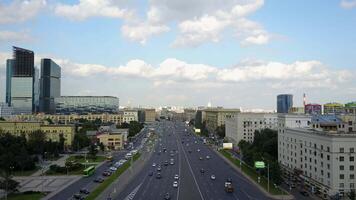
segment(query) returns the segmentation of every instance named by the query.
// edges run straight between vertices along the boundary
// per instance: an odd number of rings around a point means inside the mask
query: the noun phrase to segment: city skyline
[[[239,1],[226,1],[226,6],[214,0],[204,1],[177,1],[161,2],[129,1],[53,1],[34,0],[30,1],[4,1],[0,6],[0,51],[0,99],[5,100],[5,74],[6,59],[11,58],[11,46],[18,46],[35,51],[35,65],[39,68],[41,58],[50,58],[63,68],[62,95],[110,95],[120,97],[121,105],[144,106],[154,106],[175,105],[188,107],[206,105],[210,102],[215,106],[272,109],[276,109],[276,95],[284,93],[293,93],[295,106],[302,106],[302,94],[307,93],[308,103],[347,102],[353,101],[356,90],[355,72],[356,64],[356,52],[351,41],[356,40],[355,27],[356,7],[353,1],[332,1],[326,5],[321,1],[308,2],[308,8],[303,7],[304,2],[282,2],[257,0]],[[11,11],[19,6],[25,14],[18,16]],[[94,6],[101,9],[97,12],[89,11]],[[303,18],[297,17],[299,10],[303,10]]]

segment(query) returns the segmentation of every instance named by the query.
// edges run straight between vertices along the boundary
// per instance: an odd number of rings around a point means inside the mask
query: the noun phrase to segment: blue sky
[[[135,105],[179,105],[186,106],[205,105],[209,100],[216,106],[275,109],[275,95],[281,92],[295,93],[298,97],[304,92],[310,94],[311,101],[319,102],[338,101],[346,102],[353,100],[356,89],[355,81],[356,57],[356,0],[315,0],[311,1],[243,0],[169,0],[134,1],[124,0],[73,0],[67,1],[43,0],[13,1],[5,0],[0,3],[0,42],[2,83],[4,83],[4,62],[11,52],[11,46],[16,45],[36,51],[37,63],[41,57],[51,57],[63,67],[62,94],[71,95],[79,93],[97,95],[115,95],[120,97],[123,105],[129,102]],[[20,17],[12,11],[20,9],[28,14]],[[267,101],[249,100],[263,97]],[[94,85],[93,80],[101,80],[108,83],[98,82]],[[91,69],[94,73],[87,73]],[[335,91],[330,94],[329,90]]]

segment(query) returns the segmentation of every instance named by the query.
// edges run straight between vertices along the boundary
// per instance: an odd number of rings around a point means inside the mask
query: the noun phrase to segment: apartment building
[[[211,133],[215,132],[216,128],[225,124],[226,119],[227,119],[231,118],[238,113],[240,113],[240,110],[238,109],[233,109],[215,108],[209,108],[204,110],[205,116],[205,120],[207,128]]]
[[[129,123],[132,121],[138,121],[138,111],[136,110],[126,109],[121,112],[122,116],[122,122]]]
[[[310,128],[304,127],[295,128],[281,127],[279,131],[278,140],[278,161],[284,170],[287,177],[293,177],[301,187],[313,192],[323,198],[328,198],[336,195],[343,196],[355,189],[355,164],[356,132],[349,132],[345,127],[345,122],[334,116],[318,116],[313,118],[310,124]]]
[[[123,149],[127,141],[128,129],[110,129],[110,130],[99,132],[96,136],[96,137],[101,144],[102,142],[106,149],[111,150],[119,150]]]
[[[254,136],[255,131],[259,131],[266,128],[273,129],[277,130],[278,124],[278,115],[275,113],[238,113],[232,118],[226,119],[225,125],[225,129],[226,137],[229,141],[237,145],[242,139],[249,142],[253,142]]]

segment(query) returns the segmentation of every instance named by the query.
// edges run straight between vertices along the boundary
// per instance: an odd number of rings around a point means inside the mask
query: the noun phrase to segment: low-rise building
[[[309,104],[305,105],[305,112],[306,114],[321,115],[322,113],[322,105],[318,104]]]
[[[65,140],[65,146],[69,147],[70,146],[72,145],[72,142],[74,138],[75,131],[75,127],[71,125],[50,125],[39,122],[20,122],[6,121],[4,122],[0,122],[0,129],[5,132],[18,135],[24,134],[27,137],[32,132],[40,130],[44,132],[47,140],[50,140],[59,142],[60,140],[60,135],[62,135]]]
[[[278,124],[278,115],[275,113],[238,113],[232,118],[226,119],[225,128],[226,138],[231,142],[237,145],[242,139],[248,142],[253,142],[255,131],[259,131],[263,129],[272,129],[277,130]]]
[[[144,109],[144,113],[145,123],[155,122],[156,118],[156,113],[155,109]]]
[[[205,116],[205,120],[207,128],[209,132],[214,133],[217,127],[224,125],[225,125],[225,120],[231,118],[238,113],[240,113],[240,109],[234,109],[216,108],[209,108],[204,110]]]
[[[326,103],[328,104],[324,104],[324,113],[322,114],[340,114],[344,113],[345,109],[344,105],[339,103]]]
[[[138,121],[138,111],[136,110],[126,109],[121,112],[122,116],[122,122],[129,123],[132,121]]]
[[[352,102],[345,104],[345,113],[350,114],[356,115],[356,102]]]
[[[100,133],[98,133],[96,137],[97,137],[99,143],[102,143],[105,147],[106,149],[111,150],[119,150],[123,149],[127,142],[128,129],[111,129],[108,131],[104,131]]]
[[[304,114],[305,112],[305,108],[303,107],[291,107],[288,111],[289,114]]]

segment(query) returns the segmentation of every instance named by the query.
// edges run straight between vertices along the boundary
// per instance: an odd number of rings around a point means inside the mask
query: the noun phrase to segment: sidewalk
[[[266,191],[263,187],[256,183],[256,182],[243,172],[242,172],[240,168],[239,168],[233,163],[219,152],[217,151],[215,150],[217,149],[212,148],[213,151],[218,155],[227,163],[235,170],[239,172],[247,179],[253,184],[262,192],[267,196],[273,199],[294,200],[294,196],[290,195],[272,195]]]
[[[153,147],[150,152],[144,151],[138,160],[135,161],[132,166],[128,169],[122,174],[112,183],[110,187],[106,188],[96,199],[101,200],[106,200],[108,196],[109,197],[112,197],[114,200],[118,194],[119,195],[126,187],[141,171],[144,167],[153,154]]]
[[[66,159],[70,156],[67,154],[63,154],[65,155],[61,155],[63,156],[57,160],[53,161],[45,162],[45,165],[41,165],[40,167],[41,167],[38,171],[32,174],[31,176],[41,176],[43,172],[46,172],[42,170],[44,169],[43,168],[49,167],[50,165],[54,165],[65,166],[65,163]]]

